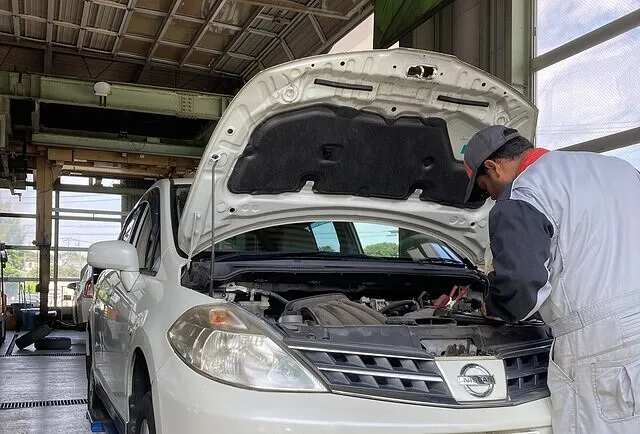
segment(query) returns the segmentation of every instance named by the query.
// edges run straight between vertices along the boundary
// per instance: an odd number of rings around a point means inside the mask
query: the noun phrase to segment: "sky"
[[[640,105],[636,104],[640,97],[640,63],[637,56],[640,51],[640,28],[636,28],[608,41],[546,68],[536,73],[536,104],[539,110],[537,145],[551,149],[557,149],[634,128],[640,125]],[[542,54],[624,15],[640,7],[640,0],[619,0],[595,1],[573,0],[567,1],[546,0],[537,2],[537,53]],[[624,158],[640,169],[640,150],[638,146],[607,153]]]

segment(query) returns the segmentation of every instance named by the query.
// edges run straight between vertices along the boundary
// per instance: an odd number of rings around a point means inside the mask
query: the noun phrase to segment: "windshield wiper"
[[[464,262],[458,260],[447,258],[429,257],[431,258],[426,258],[415,260],[413,262],[420,263],[434,264],[451,265],[461,266],[463,267],[465,266]]]
[[[316,259],[349,260],[392,260],[396,258],[373,257],[363,254],[352,253],[326,252],[319,252],[236,252],[224,254],[218,252],[217,261],[225,261],[243,259],[251,260],[272,259]]]

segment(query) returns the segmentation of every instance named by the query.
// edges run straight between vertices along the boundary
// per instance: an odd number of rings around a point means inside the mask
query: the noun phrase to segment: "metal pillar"
[[[53,185],[60,172],[59,167],[55,167],[42,156],[37,158],[35,179],[37,196],[36,201],[36,242],[39,252],[39,281],[40,303],[40,313],[41,317],[47,316],[48,306],[48,298],[50,279],[50,267],[51,263],[50,258],[52,227],[52,199]]]
[[[456,0],[444,8],[439,13],[411,32],[411,34],[401,40],[400,45],[452,54],[464,61],[480,68],[511,84],[526,97],[531,98],[531,90],[529,64],[531,58],[532,24],[532,2],[528,0]]]

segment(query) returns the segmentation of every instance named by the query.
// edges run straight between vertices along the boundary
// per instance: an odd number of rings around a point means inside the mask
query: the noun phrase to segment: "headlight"
[[[169,342],[182,360],[199,372],[214,379],[235,385],[264,390],[281,391],[327,391],[317,378],[273,340],[262,332],[260,328],[243,310],[229,304],[198,306],[187,311],[173,324],[168,333]]]

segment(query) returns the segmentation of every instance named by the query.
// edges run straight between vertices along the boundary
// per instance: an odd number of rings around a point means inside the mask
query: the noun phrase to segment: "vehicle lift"
[[[118,430],[106,411],[107,410],[101,409],[93,409],[86,412],[86,417],[90,421],[91,432],[114,434],[119,434]]]

